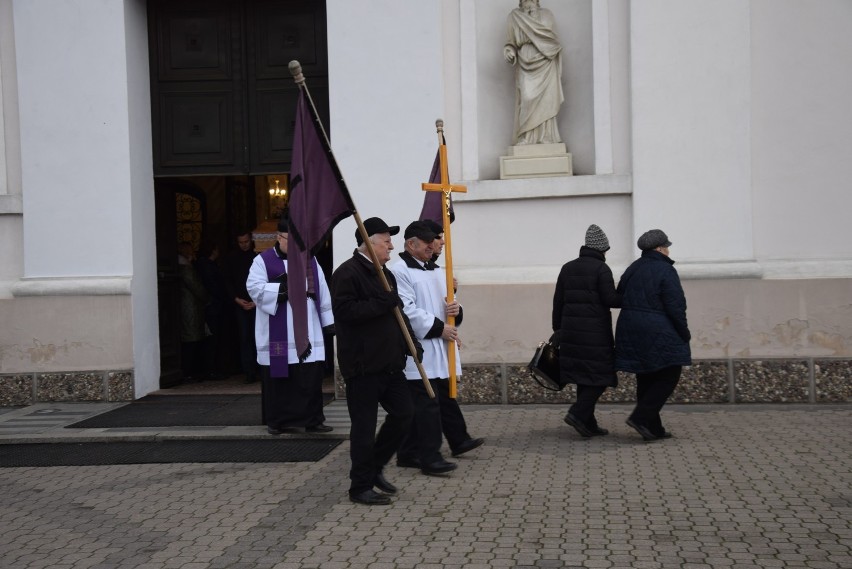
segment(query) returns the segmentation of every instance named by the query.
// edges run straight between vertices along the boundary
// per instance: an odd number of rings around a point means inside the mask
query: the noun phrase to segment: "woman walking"
[[[618,385],[614,365],[614,357],[611,308],[621,306],[621,295],[616,292],[612,273],[605,261],[605,253],[610,248],[607,236],[600,227],[592,223],[587,230],[584,244],[580,249],[579,257],[563,265],[558,278],[553,302],[552,325],[560,343],[560,371],[563,378],[577,385],[577,398],[563,420],[584,437],[608,434],[607,430],[599,427],[594,415],[596,403],[607,387]]]
[[[674,262],[669,256],[670,241],[662,230],[652,229],[639,238],[637,244],[642,251],[641,257],[629,266],[619,282],[618,291],[623,294],[622,307],[616,326],[616,369],[637,374],[637,405],[626,422],[647,441],[672,437],[662,424],[660,411],[677,386],[683,365],[691,365],[690,336],[686,316],[686,301],[677,271],[673,267]]]

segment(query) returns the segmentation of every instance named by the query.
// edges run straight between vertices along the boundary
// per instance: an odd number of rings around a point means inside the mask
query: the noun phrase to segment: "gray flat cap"
[[[658,247],[668,247],[672,244],[665,233],[659,229],[652,229],[640,236],[637,242],[637,246],[643,251],[656,249]]]

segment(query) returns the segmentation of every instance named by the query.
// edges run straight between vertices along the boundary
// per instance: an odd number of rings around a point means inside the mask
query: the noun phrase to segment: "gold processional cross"
[[[439,118],[436,122],[439,141],[440,171],[440,183],[423,183],[421,188],[425,191],[435,191],[443,193],[442,206],[442,223],[445,243],[444,250],[447,296],[446,300],[448,304],[454,302],[454,284],[452,258],[450,213],[449,215],[451,192],[466,193],[468,189],[463,185],[451,185],[449,182],[446,145],[444,144],[443,129],[443,121]],[[455,342],[447,340],[449,373],[449,393],[451,398],[456,398],[457,390],[456,365]],[[455,316],[447,316],[447,325],[455,326]]]

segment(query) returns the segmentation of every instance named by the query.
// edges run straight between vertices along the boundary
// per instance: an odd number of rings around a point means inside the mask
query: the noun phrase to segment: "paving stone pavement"
[[[0,566],[6,569],[69,568],[218,569],[565,568],[852,568],[852,405],[767,405],[669,406],[663,419],[676,438],[646,444],[624,424],[629,406],[601,405],[598,419],[612,434],[584,440],[562,421],[564,407],[548,406],[465,406],[464,410],[472,432],[487,439],[486,445],[458,459],[459,469],[447,478],[427,477],[414,470],[388,466],[385,475],[402,489],[389,507],[368,507],[347,501],[348,441],[317,463],[257,464],[174,464],[0,469]]]

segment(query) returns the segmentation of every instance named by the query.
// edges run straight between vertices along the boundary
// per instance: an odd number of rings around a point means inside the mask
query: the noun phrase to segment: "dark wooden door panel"
[[[253,75],[257,80],[274,79],[288,79],[292,81],[288,62],[298,59],[306,76],[327,76],[326,16],[324,2],[308,1],[298,1],[284,2],[273,0],[264,0],[248,4],[247,30],[252,40],[249,44],[249,76]]]
[[[179,176],[213,174],[267,174],[288,172],[290,168],[295,104],[298,91],[289,71],[290,60],[299,60],[321,118],[328,125],[327,98],[327,42],[325,1],[320,0],[149,0],[154,150],[156,176]]]
[[[203,93],[195,92],[161,93],[159,101],[161,129],[160,134],[160,163],[163,168],[183,168],[202,169],[206,172],[237,172],[241,170],[242,161],[241,150],[235,145],[238,139],[235,135],[236,124],[234,95],[231,91],[218,92],[212,91]]]
[[[252,174],[269,174],[289,171],[291,161],[295,111],[298,89],[289,70],[289,61],[298,60],[306,77],[313,98],[321,103],[317,105],[322,119],[327,123],[327,61],[326,16],[324,2],[259,0],[248,4],[247,23],[247,66],[250,151],[250,170]]]
[[[232,35],[234,30],[232,24],[236,11],[228,2],[179,2],[159,3],[155,28],[158,80],[163,81],[220,80],[230,79],[232,75],[232,45],[236,39]]]
[[[243,173],[247,170],[244,53],[243,22],[240,3],[233,0],[185,1],[152,0],[149,5],[152,76],[152,92],[155,175],[166,176]]]

